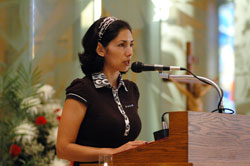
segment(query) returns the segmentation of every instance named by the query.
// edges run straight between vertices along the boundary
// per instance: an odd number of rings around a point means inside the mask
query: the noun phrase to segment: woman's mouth
[[[124,63],[126,66],[130,66],[130,60],[126,61],[124,61]]]

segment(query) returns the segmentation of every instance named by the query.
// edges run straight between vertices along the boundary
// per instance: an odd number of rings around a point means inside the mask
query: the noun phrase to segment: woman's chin
[[[121,73],[124,74],[128,72],[129,70],[129,68],[122,70],[120,70]]]
[[[120,70],[122,72],[128,72],[129,68],[130,67],[127,67]]]

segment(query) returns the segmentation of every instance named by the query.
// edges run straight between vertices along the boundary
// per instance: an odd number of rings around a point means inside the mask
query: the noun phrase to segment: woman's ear
[[[96,51],[98,55],[104,57],[105,53],[105,49],[103,45],[99,42],[98,41]]]

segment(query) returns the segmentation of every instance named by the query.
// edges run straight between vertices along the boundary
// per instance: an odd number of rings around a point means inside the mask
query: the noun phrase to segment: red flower
[[[59,122],[61,118],[61,116],[58,116],[56,118]]]
[[[54,113],[56,113],[60,111],[62,109],[58,108],[54,110]]]
[[[40,116],[36,118],[36,122],[34,122],[38,125],[45,125],[47,122],[46,118],[44,116]]]
[[[19,145],[13,144],[12,144],[10,148],[10,154],[14,157],[18,156],[21,151],[21,147],[17,146]]]

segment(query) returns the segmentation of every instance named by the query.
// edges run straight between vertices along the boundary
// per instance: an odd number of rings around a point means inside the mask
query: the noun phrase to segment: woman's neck
[[[118,71],[114,72],[106,71],[104,70],[103,72],[106,76],[110,83],[114,88],[117,88],[117,82],[120,72]]]

